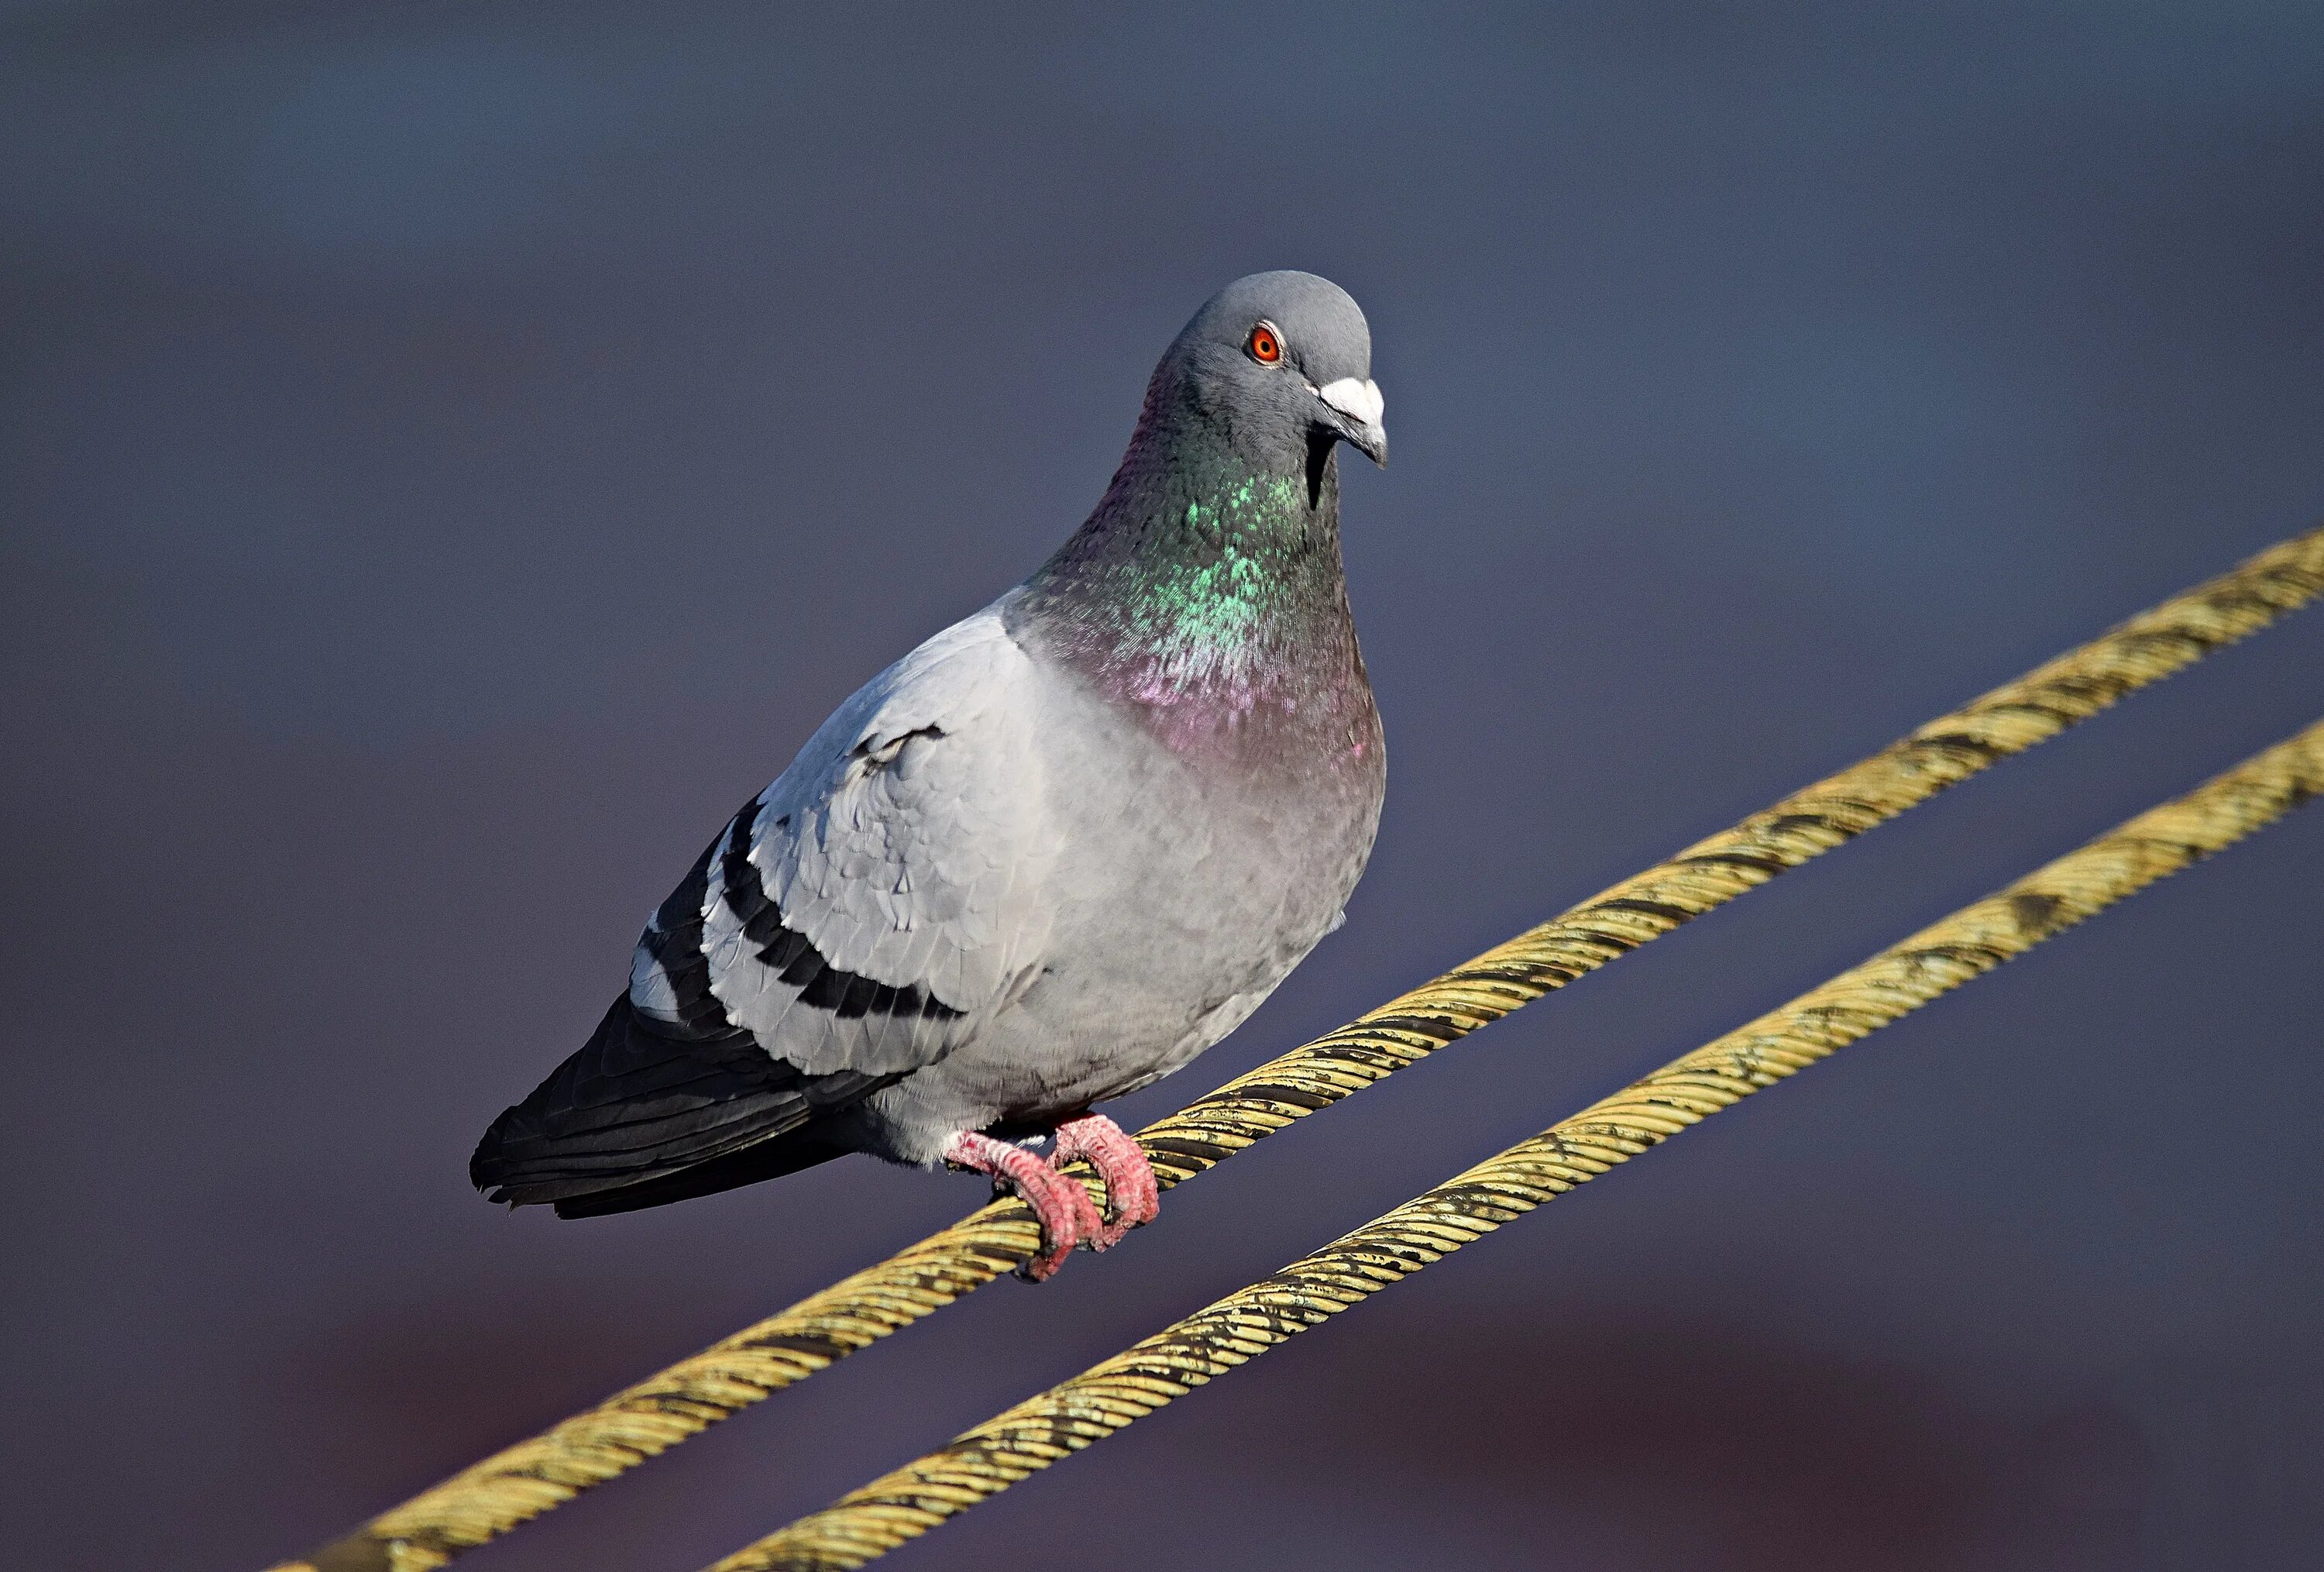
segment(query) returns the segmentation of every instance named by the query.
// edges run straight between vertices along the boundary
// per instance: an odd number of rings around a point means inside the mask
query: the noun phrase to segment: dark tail
[[[471,1161],[471,1179],[493,1200],[516,1205],[553,1203],[560,1216],[593,1216],[656,1206],[791,1172],[842,1153],[816,1126],[899,1077],[851,1072],[809,1077],[769,1056],[748,1032],[736,1029],[694,1036],[635,1013],[625,994],[615,1002],[591,1039],[526,1098],[494,1120]]]
[[[561,1219],[595,1216],[638,1210],[719,1192],[794,1172],[846,1154],[848,1149],[820,1140],[820,1133],[812,1124],[787,1133],[768,1137],[753,1145],[659,1178],[556,1201],[555,1212]]]

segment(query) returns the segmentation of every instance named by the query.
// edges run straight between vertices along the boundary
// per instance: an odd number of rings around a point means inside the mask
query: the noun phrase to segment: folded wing
[[[658,1180],[779,1138],[807,1138],[819,1122],[951,1052],[1039,970],[1055,917],[1046,780],[1037,745],[1035,678],[1025,656],[990,611],[941,633],[855,695],[820,728],[788,770],[733,818],[650,921],[634,955],[631,986],[586,1046],[491,1129],[471,1166],[475,1181],[510,1202],[561,1201]]]

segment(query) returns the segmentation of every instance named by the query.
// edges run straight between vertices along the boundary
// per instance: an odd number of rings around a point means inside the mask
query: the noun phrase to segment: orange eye
[[[1279,363],[1282,354],[1282,347],[1278,333],[1272,324],[1262,321],[1252,327],[1246,344],[1247,351],[1254,360],[1263,365],[1272,365]]]

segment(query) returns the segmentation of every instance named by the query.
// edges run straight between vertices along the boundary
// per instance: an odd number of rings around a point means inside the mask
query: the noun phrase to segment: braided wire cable
[[[1772,1012],[1702,1047],[1284,1268],[955,1438],[952,1443],[718,1562],[710,1572],[828,1572],[859,1567],[1474,1241],[1997,966],[2117,901],[2240,839],[2324,790],[2324,719],[2286,741],[1929,927]]]
[[[2324,594],[2324,526],[2270,547],[2224,575],[2174,596],[1822,780],[1329,1033],[1238,1077],[1138,1133],[1166,1188],[1834,846],[2003,759],[2029,748]],[[1029,1208],[1012,1197],[998,1199],[911,1246],[452,1476],[302,1559],[281,1563],[271,1572],[425,1572],[495,1538],[1013,1270],[1038,1251],[1039,1229]],[[1094,1174],[1079,1163],[1072,1170],[1096,1188]]]

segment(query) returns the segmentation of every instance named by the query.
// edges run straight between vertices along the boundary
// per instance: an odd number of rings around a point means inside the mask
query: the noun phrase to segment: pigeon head
[[[1224,287],[1197,311],[1157,368],[1148,410],[1167,422],[1190,421],[1207,428],[1256,465],[1277,473],[1295,473],[1317,466],[1343,439],[1380,465],[1387,459],[1382,394],[1370,377],[1370,339],[1364,315],[1346,291],[1322,277],[1293,270],[1253,273]]]

